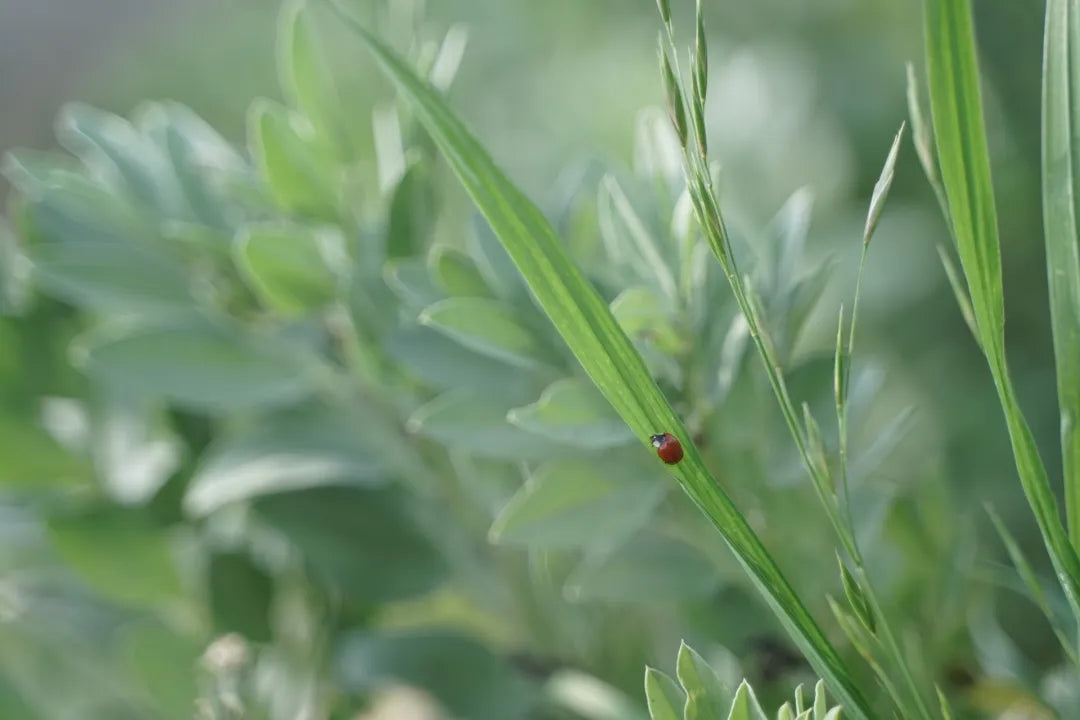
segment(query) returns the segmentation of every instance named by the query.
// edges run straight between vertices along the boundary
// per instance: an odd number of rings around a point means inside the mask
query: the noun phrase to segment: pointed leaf
[[[655,342],[658,348],[672,354],[684,353],[687,349],[687,342],[678,334],[667,308],[667,302],[651,287],[637,285],[624,290],[611,304],[611,311],[625,332],[633,338],[646,338]]]
[[[627,444],[635,437],[592,383],[579,378],[567,378],[555,382],[546,388],[536,403],[511,410],[508,416],[510,422],[528,431],[543,435],[552,439],[586,449],[602,449]]]
[[[625,192],[615,179],[609,175],[602,182],[601,205],[610,204],[608,210],[612,215],[612,219],[618,218],[615,230],[623,244],[631,242],[643,266],[650,269],[652,277],[666,297],[673,298],[677,295],[675,280],[664,253],[658,245],[652,233],[636,212]]]
[[[326,40],[318,35],[315,11],[317,4],[301,0],[291,0],[283,6],[280,14],[277,47],[277,57],[281,83],[292,104],[304,115],[320,135],[349,156],[349,141],[341,125],[341,98],[328,62],[323,55],[321,46]]]
[[[393,190],[387,223],[386,254],[388,258],[406,258],[422,253],[430,243],[435,217],[435,197],[427,164],[419,162],[409,166]]]
[[[752,687],[744,680],[737,689],[728,716],[728,720],[768,720],[757,699]]]
[[[1080,549],[1080,216],[1080,188],[1080,70],[1076,66],[1076,57],[1080,50],[1080,5],[1074,0],[1049,0],[1046,7],[1043,105],[1042,188],[1046,253],[1058,394],[1066,512],[1070,537],[1074,548]]]
[[[1048,551],[1067,596],[1080,598],[1080,557],[1060,519],[1058,504],[1031,430],[1021,410],[1007,366],[1005,350],[1003,292],[997,219],[982,108],[972,13],[969,0],[925,0],[925,35],[934,127],[951,224],[969,289],[981,348],[987,359],[1007,424],[1018,474]]]
[[[338,217],[338,193],[337,170],[332,157],[288,110],[269,101],[258,101],[252,105],[249,115],[249,135],[252,153],[275,200],[285,211],[334,223]]]
[[[436,303],[423,311],[420,316],[420,322],[455,340],[465,347],[480,353],[520,367],[528,368],[539,364],[543,348],[532,332],[520,323],[513,310],[496,301],[479,298],[450,298]]]
[[[893,180],[900,143],[905,127],[903,122],[894,139],[879,177],[874,187],[863,234],[863,241],[864,245],[868,244],[876,228]]]
[[[439,389],[459,389],[464,388],[489,392],[494,388],[505,389],[508,397],[520,397],[542,380],[519,368],[471,350],[429,327],[408,324],[389,337],[385,349],[389,356],[421,379]],[[538,432],[536,428],[528,427],[531,432]]]
[[[392,260],[384,265],[383,276],[387,285],[403,304],[412,308],[421,309],[442,300],[444,295],[432,282],[426,264],[422,259],[409,257]]]
[[[828,707],[826,695],[826,690],[824,682],[820,680],[816,683],[814,691],[813,712],[815,720],[824,720],[828,711]]]
[[[185,216],[186,205],[178,181],[167,156],[140,133],[125,119],[81,103],[69,103],[62,108],[57,123],[57,137],[63,145],[82,158],[86,164],[109,176],[114,186],[130,197],[164,217],[180,218]]]
[[[272,406],[296,401],[311,392],[312,384],[304,375],[302,362],[280,344],[238,334],[225,328],[195,323],[134,330],[115,337],[103,334],[90,338],[83,351],[82,364],[89,374],[131,395],[166,399],[181,407],[213,413],[224,413],[261,406]]]
[[[969,329],[976,344],[980,343],[974,314],[967,291],[959,274],[946,249],[942,245],[938,245],[937,250],[951,288],[965,322]]]
[[[417,410],[407,421],[408,429],[455,448],[486,457],[501,458],[509,460],[546,459],[564,452],[565,448],[551,440],[511,425],[506,419],[509,408],[488,394],[482,395],[457,389],[441,395]]]
[[[45,292],[83,308],[111,314],[154,316],[190,313],[196,306],[188,280],[173,258],[144,246],[115,243],[50,243],[34,247],[31,257],[33,281]]]
[[[686,703],[684,709],[684,719],[689,720],[707,720],[724,717],[732,698],[730,690],[724,686],[716,672],[703,657],[683,641],[680,645],[676,663],[678,680],[686,694]]]
[[[651,720],[683,720],[682,708],[685,702],[684,694],[675,681],[668,675],[652,667],[647,667],[645,675],[645,692],[647,705]]]
[[[443,245],[436,245],[430,251],[428,263],[435,282],[450,296],[491,298],[493,294],[469,256],[457,250]]]
[[[150,103],[142,109],[135,121],[139,129],[159,147],[170,160],[186,201],[197,219],[209,227],[222,231],[231,231],[241,214],[228,190],[229,183],[239,178],[251,180],[253,175],[248,164],[230,144],[207,123],[189,109],[176,103]]]
[[[325,304],[335,297],[337,289],[337,279],[331,269],[332,264],[340,265],[345,252],[340,236],[327,232],[319,232],[296,225],[256,225],[245,228],[236,239],[235,248],[236,262],[251,287],[265,304],[286,316],[299,315]]]
[[[1030,598],[1042,612],[1050,624],[1064,651],[1074,664],[1080,666],[1080,662],[1073,647],[1074,643],[1070,639],[1066,621],[1055,613],[1035,572],[1021,548],[1000,517],[991,506],[987,505],[986,509],[995,528],[1005,547],[1014,567],[1027,589]]]
[[[546,464],[534,472],[498,515],[489,533],[490,540],[503,544],[519,544],[534,548],[563,548],[609,546],[620,542],[646,523],[665,492],[664,486],[627,462],[602,461],[585,458],[562,458]]]
[[[366,437],[365,428],[373,420],[343,410],[314,405],[303,408],[289,410],[264,419],[244,432],[220,437],[205,453],[190,482],[184,500],[184,508],[192,517],[203,517],[231,503],[247,500],[260,495],[327,485],[377,485],[386,481],[386,470],[370,447],[371,441]]]

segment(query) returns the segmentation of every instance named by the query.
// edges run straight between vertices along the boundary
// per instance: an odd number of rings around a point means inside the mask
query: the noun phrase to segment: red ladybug
[[[682,460],[684,455],[682,446],[678,439],[669,433],[654,434],[650,438],[650,442],[657,452],[658,457],[667,464],[671,465],[676,464]]]

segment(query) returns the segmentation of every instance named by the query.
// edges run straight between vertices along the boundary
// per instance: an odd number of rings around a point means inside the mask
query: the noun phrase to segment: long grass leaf
[[[670,468],[685,491],[716,526],[774,612],[815,669],[829,684],[852,718],[870,718],[870,709],[844,662],[795,593],[764,546],[720,486],[708,473],[681,420],[677,417],[655,383],[642,360],[595,289],[571,261],[557,235],[538,208],[511,183],[433,89],[425,83],[345,10],[333,4],[341,16],[356,32],[417,115],[472,198],[500,238],[536,298],[587,373],[644,445],[655,432],[670,432],[682,442],[686,452],[683,460]]]
[[[1080,2],[1076,0],[1048,0],[1046,13],[1043,82],[1042,189],[1046,251],[1058,392],[1067,526],[1073,546],[1080,551],[1080,258],[1078,254],[1078,202],[1076,185],[1080,172],[1080,71],[1077,65],[1080,48]]]
[[[1052,489],[1029,427],[1021,411],[1007,369],[1004,336],[1004,307],[999,240],[986,137],[982,111],[972,15],[969,0],[925,0],[925,31],[932,118],[942,179],[946,192],[950,222],[969,289],[979,342],[987,359],[1004,413],[1019,477],[1062,586],[1074,604],[1080,595],[1080,561],[1067,536]]]
[[[1034,570],[1017,542],[1000,517],[992,507],[987,505],[986,509],[1018,575],[1027,589],[1028,595],[1048,620],[1064,651],[1074,665],[1080,666],[1080,662],[1072,645],[1069,635],[1051,606]]]

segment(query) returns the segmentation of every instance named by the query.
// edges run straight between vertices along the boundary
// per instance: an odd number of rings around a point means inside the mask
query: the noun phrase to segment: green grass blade
[[[1044,226],[1060,417],[1067,528],[1073,547],[1080,550],[1080,258],[1078,254],[1078,203],[1076,183],[1080,173],[1080,69],[1077,65],[1080,48],[1080,0],[1047,0],[1043,79],[1043,102],[1042,163]]]
[[[1076,666],[1080,667],[1080,658],[1078,658],[1066,631],[1053,611],[1034,570],[1015,539],[994,509],[988,505],[986,509],[1018,575],[1026,587],[1030,598],[1048,620],[1065,653]]]
[[[536,298],[597,387],[646,446],[649,434],[668,431],[680,439],[686,451],[684,460],[670,468],[685,491],[717,527],[766,600],[817,672],[826,679],[852,718],[871,718],[869,707],[847,667],[726,493],[708,473],[686,430],[654,382],[642,360],[595,289],[572,262],[553,229],[538,208],[510,182],[432,88],[422,81],[399,59],[343,9],[338,13],[358,34],[417,115],[482,213],[499,236]]]
[[[1019,477],[1062,586],[1074,604],[1080,596],[1080,561],[1067,536],[1052,489],[1029,427],[1019,407],[1008,372],[1004,338],[1004,309],[999,240],[985,129],[983,121],[972,16],[969,0],[925,0],[925,36],[933,125],[952,228],[970,294],[979,342],[987,359],[1004,413]]]

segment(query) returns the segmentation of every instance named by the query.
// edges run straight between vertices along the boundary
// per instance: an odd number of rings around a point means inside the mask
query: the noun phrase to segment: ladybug
[[[658,457],[667,464],[672,465],[676,464],[681,461],[684,455],[682,446],[678,439],[671,434],[666,433],[656,434],[651,436],[650,441],[652,445],[656,450]]]

